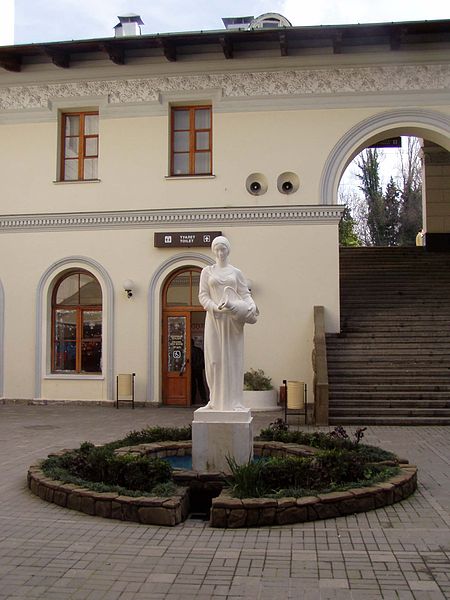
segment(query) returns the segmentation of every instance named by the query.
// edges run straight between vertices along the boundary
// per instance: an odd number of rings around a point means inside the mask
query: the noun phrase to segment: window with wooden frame
[[[61,154],[60,179],[63,181],[98,180],[98,146],[99,142],[98,129],[98,123],[99,117],[97,112],[77,112],[63,113],[61,117],[61,133],[62,137],[61,144]]]
[[[52,373],[101,373],[102,337],[102,293],[100,284],[94,276],[88,272],[80,270],[67,272],[58,280],[54,288],[52,298]]]
[[[171,155],[170,176],[194,175],[212,175],[212,113],[211,106],[179,106],[171,108]]]

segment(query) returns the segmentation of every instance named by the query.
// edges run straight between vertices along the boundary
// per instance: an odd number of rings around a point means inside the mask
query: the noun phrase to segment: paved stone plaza
[[[32,495],[26,487],[26,468],[52,451],[65,447],[75,447],[85,440],[100,443],[119,438],[131,430],[150,425],[178,426],[191,423],[192,410],[171,408],[139,409],[56,405],[46,406],[4,405],[0,407],[0,503],[0,600],[40,598],[47,600],[137,600],[240,599],[362,599],[450,599],[450,427],[369,427],[364,440],[393,451],[419,466],[419,488],[414,496],[400,504],[350,517],[282,527],[228,530],[213,529],[202,521],[190,520],[174,528],[147,526],[92,517],[47,503]],[[274,420],[274,413],[255,416],[256,430]]]

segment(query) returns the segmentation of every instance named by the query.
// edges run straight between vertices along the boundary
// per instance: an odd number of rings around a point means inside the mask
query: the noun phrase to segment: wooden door
[[[191,378],[190,361],[191,351],[190,312],[186,311],[164,311],[163,316],[163,355],[162,359],[163,389],[163,400],[166,405],[190,406],[191,402]]]

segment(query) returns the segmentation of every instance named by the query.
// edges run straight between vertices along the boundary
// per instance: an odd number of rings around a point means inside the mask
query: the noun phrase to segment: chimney
[[[144,24],[139,15],[135,14],[126,14],[128,15],[118,16],[119,22],[114,28],[115,30],[115,36],[116,38],[120,37],[137,36],[141,35],[141,29],[140,25]]]
[[[254,18],[253,16],[246,16],[242,17],[226,17],[221,19],[226,29],[231,30],[238,30],[243,29],[243,30],[247,29]]]

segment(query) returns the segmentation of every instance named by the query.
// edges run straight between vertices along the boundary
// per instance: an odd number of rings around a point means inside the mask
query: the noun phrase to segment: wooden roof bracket
[[[396,27],[398,28],[391,29],[389,39],[391,51],[396,51],[400,50],[401,45],[404,41],[405,29],[401,27]]]
[[[161,38],[158,40],[160,46],[163,50],[164,55],[167,60],[171,62],[175,62],[176,60],[176,47],[172,44],[167,41],[167,40]]]
[[[44,46],[44,50],[46,54],[50,57],[53,63],[57,66],[61,68],[70,68],[70,55],[69,51],[57,50],[54,48],[48,46]]]
[[[287,36],[285,32],[280,32],[279,35],[279,39],[281,56],[288,56],[289,52],[288,51],[288,45]]]
[[[221,35],[219,39],[222,49],[223,53],[226,59],[232,59],[234,58],[233,51],[233,45],[229,37],[222,36]]]
[[[8,55],[2,55],[0,58],[0,67],[3,67],[5,70],[13,72],[20,72],[21,70],[22,61],[21,56],[17,56],[12,54]]]
[[[342,52],[342,34],[343,33],[339,32],[334,35],[332,40],[333,48],[333,53],[336,54],[341,54]]]
[[[104,43],[103,46],[104,51],[108,54],[109,59],[114,63],[118,65],[125,65],[125,52],[123,47],[119,46],[109,43]]]

